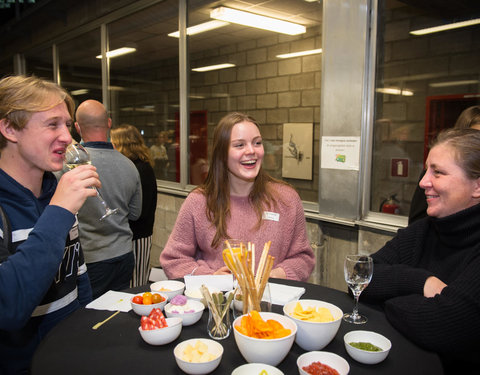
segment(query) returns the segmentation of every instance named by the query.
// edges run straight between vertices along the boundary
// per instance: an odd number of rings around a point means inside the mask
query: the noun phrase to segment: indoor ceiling
[[[30,44],[38,40],[37,34],[40,29],[50,30],[44,42],[48,45],[50,39],[65,36],[79,28],[84,23],[94,18],[108,20],[108,14],[136,2],[124,0],[108,1],[84,0],[80,3],[76,0],[37,0],[35,4],[31,4],[26,1],[12,9],[0,9],[0,51],[4,57],[16,46],[17,40],[23,40]],[[136,61],[143,65],[178,57],[178,39],[166,35],[178,29],[178,0],[163,0],[147,10],[129,14],[127,18],[109,24],[110,50],[126,45],[137,46]],[[194,25],[210,20],[210,12],[214,7],[223,6],[252,12],[298,23],[310,27],[316,26],[321,27],[322,15],[321,0],[230,0],[216,1],[208,0],[189,0],[189,24]],[[215,30],[189,37],[189,53],[200,54],[207,50],[248,40],[270,37],[272,32],[232,24]],[[444,20],[455,18],[471,18],[480,15],[480,0],[385,0],[386,8],[394,8],[407,4],[415,8],[433,13]],[[99,52],[99,42],[81,36],[76,39],[69,38],[65,45],[60,44],[68,53],[61,53],[62,63],[89,66],[99,64],[93,57],[86,60],[85,56],[96,56]],[[122,58],[113,62],[113,67],[117,69],[128,68],[131,63],[128,58]],[[46,58],[50,59],[50,53],[46,53]],[[34,54],[40,57],[42,52]]]

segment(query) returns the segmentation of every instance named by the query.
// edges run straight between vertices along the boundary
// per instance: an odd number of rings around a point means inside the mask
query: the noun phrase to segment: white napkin
[[[188,275],[184,276],[185,286],[185,290],[193,289],[197,289],[204,285],[208,287],[217,289],[223,291],[229,291],[233,289],[233,277],[232,273],[227,275]]]
[[[285,285],[273,283],[269,282],[270,293],[271,297],[271,302],[274,304],[283,306],[289,302],[298,300],[305,292],[305,288],[301,287],[296,287]]]
[[[127,312],[131,310],[131,305],[130,300],[134,294],[127,293],[114,291],[110,290],[87,305],[86,308],[94,309],[99,310],[118,311]]]

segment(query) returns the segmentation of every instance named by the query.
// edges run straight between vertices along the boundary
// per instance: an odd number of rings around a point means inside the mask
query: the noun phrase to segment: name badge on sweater
[[[262,217],[263,220],[279,221],[279,213],[264,211]]]

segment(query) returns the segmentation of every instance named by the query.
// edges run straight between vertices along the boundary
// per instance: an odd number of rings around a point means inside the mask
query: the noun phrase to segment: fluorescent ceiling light
[[[132,53],[136,51],[136,48],[124,47],[121,48],[109,51],[106,54],[107,57],[110,58],[116,57],[127,54]],[[101,60],[102,56],[103,55],[99,55],[95,57]]]
[[[281,20],[246,12],[225,7],[220,7],[212,10],[210,13],[211,18],[229,22],[276,32],[291,35],[301,34],[306,32],[305,26],[286,21]]]
[[[214,21],[209,21],[204,23],[193,26],[187,28],[186,33],[187,31],[187,35],[193,35],[201,33],[218,28],[225,26],[229,24],[229,22],[227,22],[216,20],[212,20]],[[179,38],[181,32],[177,31],[175,32],[169,33],[168,36],[173,37]]]
[[[302,51],[291,53],[276,55],[277,58],[291,58],[296,57],[322,53],[322,49],[313,49],[315,50],[310,50]]]
[[[154,108],[149,108],[149,106],[144,106],[146,107],[124,107],[120,108],[121,111],[128,112],[144,112],[151,113],[155,112]]]
[[[401,89],[395,88],[377,88],[376,91],[380,93],[393,95],[412,96],[413,96],[413,92],[410,90]]]
[[[410,30],[410,34],[417,35],[423,35],[431,33],[439,32],[447,30],[453,29],[470,26],[478,24],[480,24],[480,18],[476,18],[478,19],[475,19],[448,24],[422,29],[411,31]]]
[[[201,67],[197,68],[193,68],[192,71],[200,72],[204,72],[209,71],[223,69],[233,67],[235,66],[235,64],[227,63],[223,63],[225,64],[220,64],[208,66]]]
[[[77,89],[79,90],[74,90],[70,91],[70,94],[73,96],[77,96],[86,94],[90,91],[87,89]]]
[[[429,86],[434,88],[443,87],[458,86],[475,84],[479,83],[479,80],[463,80],[461,81],[450,81],[446,82],[430,83]]]

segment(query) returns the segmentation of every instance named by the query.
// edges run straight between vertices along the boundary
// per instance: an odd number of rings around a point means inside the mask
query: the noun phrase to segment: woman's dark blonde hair
[[[457,120],[454,126],[454,128],[461,129],[465,128],[469,128],[476,125],[480,125],[480,106],[476,105],[478,106],[473,106],[469,107],[462,111]]]
[[[206,213],[208,220],[216,227],[216,233],[212,241],[212,247],[217,247],[221,240],[230,238],[227,232],[226,221],[230,214],[230,188],[228,164],[228,155],[229,153],[232,128],[237,124],[243,122],[249,122],[255,124],[259,129],[259,125],[255,119],[248,115],[236,112],[227,115],[220,120],[214,131],[213,138],[212,153],[210,166],[208,174],[204,183],[196,189],[202,192],[206,198]],[[249,199],[256,212],[257,220],[257,224],[256,229],[260,228],[262,221],[262,213],[265,208],[275,207],[279,198],[275,195],[270,186],[270,182],[285,183],[270,176],[261,166],[258,174],[254,182],[253,188],[249,195]]]
[[[438,145],[446,145],[453,148],[456,162],[463,170],[466,176],[472,180],[480,178],[480,130],[469,128],[460,129],[452,128],[440,132],[432,144],[431,148],[432,148]]]
[[[153,167],[154,163],[149,149],[146,145],[142,136],[136,127],[128,124],[123,124],[118,127],[111,130],[110,135],[111,141],[114,146],[120,152],[131,160],[141,159],[141,161],[147,162]]]
[[[26,125],[34,113],[46,111],[64,102],[71,117],[73,120],[75,106],[73,100],[66,90],[52,82],[41,79],[34,76],[9,76],[0,80],[0,120],[6,120],[13,129],[22,130]],[[5,137],[0,132],[0,150],[6,147],[7,141]]]

